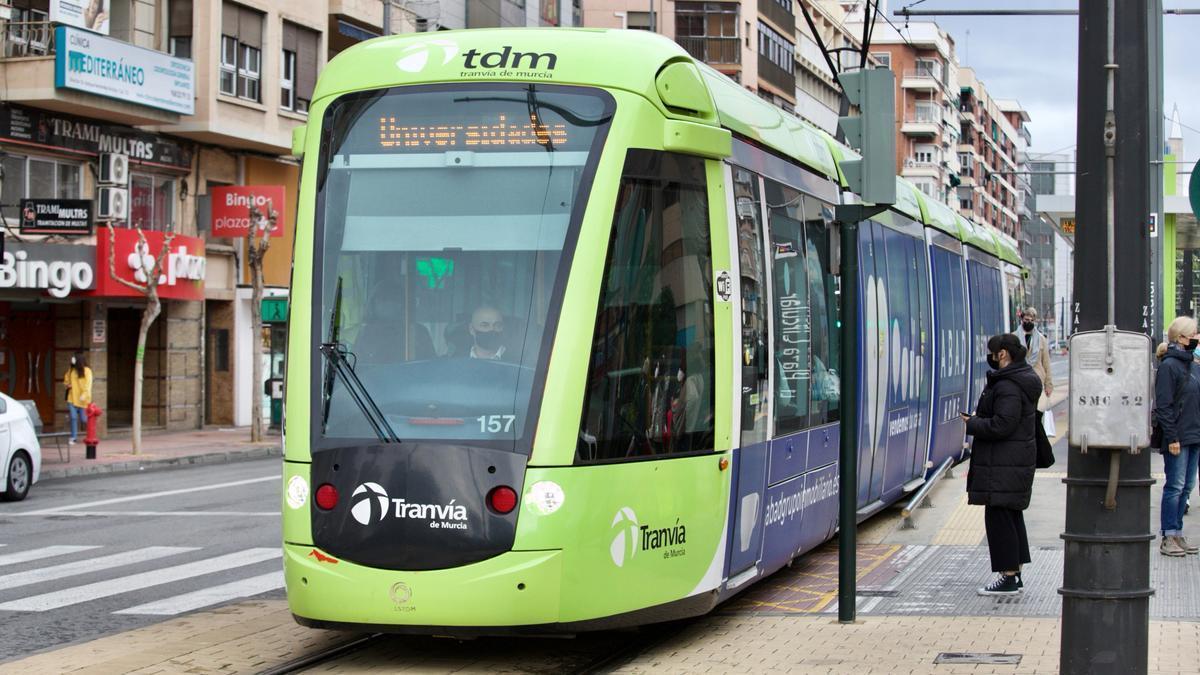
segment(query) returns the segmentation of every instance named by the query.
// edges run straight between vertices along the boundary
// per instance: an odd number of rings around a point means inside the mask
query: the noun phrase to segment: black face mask
[[[989,353],[986,358],[987,363],[990,368],[994,370],[1000,370],[1000,364],[997,357]]]
[[[1200,344],[1200,339],[1194,337],[1190,339],[1185,348],[1186,351],[1194,351]]]
[[[479,348],[490,352],[494,352],[501,346],[503,333],[498,331],[479,331],[474,333],[474,342]]]
[[[1026,332],[1032,332],[1035,328],[1035,322],[1023,322],[1022,326]]]

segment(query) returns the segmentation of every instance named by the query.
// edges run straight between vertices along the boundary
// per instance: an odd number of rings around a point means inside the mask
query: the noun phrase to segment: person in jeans
[[[87,364],[85,355],[80,351],[76,351],[71,359],[71,364],[64,378],[68,408],[70,428],[69,444],[77,443],[78,429],[80,422],[86,422],[85,409],[92,401],[92,390],[93,376],[92,371]]]
[[[1176,557],[1197,553],[1200,549],[1188,543],[1183,536],[1183,510],[1186,498],[1195,486],[1200,455],[1200,382],[1193,366],[1194,351],[1198,344],[1196,319],[1182,315],[1175,319],[1168,328],[1165,352],[1161,345],[1162,358],[1155,381],[1155,417],[1161,430],[1165,476],[1161,505],[1160,554]]]
[[[1022,590],[1021,565],[1031,562],[1023,512],[1030,504],[1036,464],[1036,447],[1037,401],[1043,390],[1042,382],[1026,359],[1026,349],[1015,334],[992,336],[987,343],[989,372],[974,415],[963,414],[967,434],[973,436],[971,460],[967,478],[968,503],[985,506],[984,520],[992,571],[998,574],[995,580],[978,590],[979,595],[1014,595]]]

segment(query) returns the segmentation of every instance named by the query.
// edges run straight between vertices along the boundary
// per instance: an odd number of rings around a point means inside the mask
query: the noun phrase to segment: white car
[[[28,411],[22,403],[0,392],[0,477],[0,497],[7,501],[19,501],[25,498],[31,485],[38,481],[41,465],[41,456],[40,447],[35,430]]]

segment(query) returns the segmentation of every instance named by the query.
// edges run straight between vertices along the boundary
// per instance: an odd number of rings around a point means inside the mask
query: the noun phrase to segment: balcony
[[[902,170],[901,175],[907,178],[912,177],[941,178],[943,168],[940,163],[932,162],[919,161],[910,158],[905,160]]]
[[[936,74],[925,68],[904,70],[901,83],[902,88],[909,89],[932,91],[938,91],[941,87],[940,82]]]
[[[677,36],[676,41],[693,57],[710,65],[716,66],[723,65],[741,65],[741,40],[736,37],[699,37]]]
[[[759,78],[777,89],[788,99],[794,98],[795,88],[795,76],[771,61],[766,57],[760,54],[758,58],[758,68]]]
[[[940,116],[933,111],[927,111],[919,110],[913,115],[907,116],[904,121],[901,128],[901,133],[917,136],[937,136],[941,131],[941,125]]]
[[[75,114],[111,122],[136,126],[175,123],[182,117],[176,113],[74,90],[55,87],[56,50],[54,25],[47,21],[37,22],[7,22],[0,26],[0,40],[4,48],[0,55],[0,75],[6,83],[6,102],[26,104],[58,112]]]

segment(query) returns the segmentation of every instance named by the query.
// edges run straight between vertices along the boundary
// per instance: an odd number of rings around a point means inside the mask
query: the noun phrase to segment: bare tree
[[[263,322],[261,304],[264,290],[263,269],[263,262],[270,245],[271,234],[278,220],[278,212],[274,210],[269,199],[266,204],[266,213],[261,212],[251,199],[249,210],[250,227],[247,232],[247,260],[251,275],[252,289],[251,313],[252,317],[252,379],[251,402],[251,442],[260,442],[263,436],[262,421],[262,390],[263,380],[261,351]]]
[[[107,227],[109,240],[108,264],[110,277],[119,283],[146,296],[146,304],[142,311],[135,358],[132,421],[132,452],[136,455],[140,453],[141,442],[144,360],[148,332],[161,312],[161,303],[156,289],[165,278],[162,264],[169,254],[170,247],[175,235],[169,232],[165,234],[163,245],[156,255],[151,255],[149,245],[141,228],[136,228],[138,243],[130,259],[135,270],[135,281],[130,281],[117,275],[115,259],[116,239],[114,226],[110,222]]]

